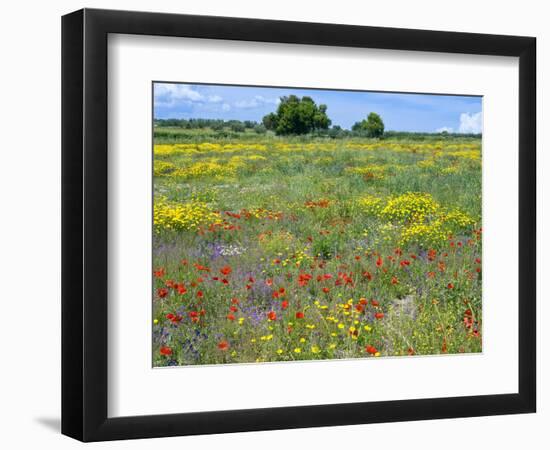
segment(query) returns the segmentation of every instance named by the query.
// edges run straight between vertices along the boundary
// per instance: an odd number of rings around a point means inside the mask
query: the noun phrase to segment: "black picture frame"
[[[536,74],[536,38],[528,37],[447,32],[233,18],[84,9],[62,17],[62,433],[83,441],[93,441],[218,433],[479,416],[536,412]],[[519,392],[508,394],[271,408],[109,418],[107,414],[108,387],[107,286],[107,197],[107,38],[110,33],[317,45],[487,55],[515,56],[519,58],[519,259],[518,324],[519,330]]]

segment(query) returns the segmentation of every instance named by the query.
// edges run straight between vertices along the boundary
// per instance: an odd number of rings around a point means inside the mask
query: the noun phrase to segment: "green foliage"
[[[263,121],[264,126],[269,130],[275,131],[277,135],[301,135],[310,133],[317,130],[327,130],[331,124],[331,121],[326,114],[327,106],[322,104],[317,106],[311,97],[305,96],[300,99],[296,95],[291,95],[287,97],[282,97],[276,112],[264,116]]]
[[[277,115],[274,113],[270,113],[263,117],[262,123],[267,130],[273,130],[274,132],[277,122]]]
[[[260,134],[264,134],[267,132],[267,128],[262,124],[257,124],[259,125],[255,125],[253,129],[254,129],[255,133]]]
[[[230,126],[231,131],[238,132],[244,132],[246,128],[244,124],[240,122],[235,122],[237,123],[232,123]]]
[[[357,132],[360,134],[364,134],[365,136],[375,138],[379,138],[383,136],[384,132],[384,124],[382,119],[376,112],[371,112],[366,119],[355,123],[352,127],[352,131]]]
[[[247,129],[253,129],[259,125],[257,122],[248,120],[243,121],[237,120],[230,120],[226,121],[221,119],[204,119],[200,118],[184,119],[172,119],[155,119],[154,124],[154,128],[170,128],[190,130],[197,129],[201,130],[210,129],[217,131],[228,129],[235,132],[243,132]]]

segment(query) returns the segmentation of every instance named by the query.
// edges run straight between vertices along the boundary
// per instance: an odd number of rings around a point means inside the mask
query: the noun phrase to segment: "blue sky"
[[[377,112],[384,121],[386,130],[421,132],[434,132],[446,130],[452,132],[479,133],[482,129],[482,97],[371,92],[361,92],[306,89],[251,87],[174,83],[154,83],[154,117],[159,119],[174,118],[196,118],[252,120],[260,122],[263,116],[276,109],[280,97],[292,94],[300,96],[311,96],[317,104],[327,104],[327,113],[333,124],[349,129],[355,122],[364,119],[371,112]]]

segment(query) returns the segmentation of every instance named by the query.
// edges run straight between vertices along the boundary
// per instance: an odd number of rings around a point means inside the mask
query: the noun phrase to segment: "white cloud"
[[[213,95],[208,97],[208,102],[213,103],[220,103],[224,100],[223,99],[221,96],[217,95]]]
[[[173,107],[180,102],[197,102],[204,101],[204,96],[187,85],[179,84],[156,84],[154,92],[155,106]]]
[[[231,108],[231,106],[227,103],[223,103],[222,108],[223,111],[229,111]]]
[[[242,100],[235,102],[234,106],[238,108],[247,109],[257,108],[258,107],[269,104],[277,105],[281,100],[278,98],[266,98],[260,95],[258,95],[253,98],[248,100]]]
[[[258,102],[254,99],[250,100],[242,100],[235,102],[234,106],[238,108],[248,109],[250,108],[254,108],[258,106],[259,106]]]
[[[438,133],[442,133],[444,132],[451,133],[453,132],[453,128],[452,127],[442,126],[444,127],[437,128],[435,131]]]
[[[459,133],[482,133],[482,112],[477,113],[470,114],[468,113],[461,113],[460,118]]]

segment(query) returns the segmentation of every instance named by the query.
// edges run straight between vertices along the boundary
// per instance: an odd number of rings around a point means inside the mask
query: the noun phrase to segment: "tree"
[[[253,127],[254,131],[258,134],[265,134],[266,132],[266,127],[262,124],[258,124]]]
[[[229,128],[234,132],[244,132],[245,130],[245,125],[241,122],[237,120],[233,120],[228,122]]]
[[[362,120],[361,122],[356,122],[352,127],[352,131],[360,134],[364,134],[369,137],[378,138],[384,135],[384,124],[382,119],[377,113],[371,112],[368,116],[366,120]]]
[[[332,138],[339,138],[344,137],[349,133],[348,131],[343,129],[338,125],[335,125],[328,129],[327,135]]]
[[[315,129],[320,130],[327,130],[331,124],[331,121],[326,114],[327,106],[323,104],[320,104],[317,111],[315,114],[314,119],[314,125]]]
[[[279,135],[306,134],[318,130],[327,130],[332,123],[326,114],[327,106],[322,104],[317,106],[311,97],[305,96],[300,99],[294,95],[281,97],[276,113],[265,115],[262,121],[267,130],[273,130]]]
[[[272,130],[274,131],[276,126],[277,120],[277,116],[275,113],[271,113],[265,116],[264,115],[262,122],[264,127],[268,130]]]

